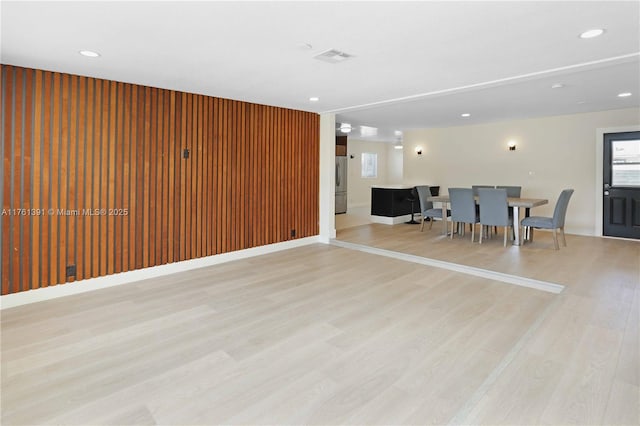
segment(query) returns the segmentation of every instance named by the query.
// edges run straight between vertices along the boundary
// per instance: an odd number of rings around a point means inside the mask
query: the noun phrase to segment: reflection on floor
[[[370,218],[370,206],[362,206],[360,207],[349,207],[347,213],[335,215],[335,226],[336,230],[340,230],[352,227],[357,226],[363,225],[371,223]]]

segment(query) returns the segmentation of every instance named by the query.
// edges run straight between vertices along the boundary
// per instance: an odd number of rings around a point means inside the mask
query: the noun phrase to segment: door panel
[[[626,198],[620,197],[610,197],[610,201],[611,217],[610,224],[617,225],[624,225],[626,221]]]
[[[604,134],[603,177],[603,235],[630,238],[640,239],[640,132]]]

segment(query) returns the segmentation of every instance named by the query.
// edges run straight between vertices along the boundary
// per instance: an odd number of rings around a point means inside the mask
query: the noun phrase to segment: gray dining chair
[[[472,229],[471,240],[473,242],[475,238],[475,224],[479,222],[479,218],[477,213],[473,190],[469,188],[449,188],[452,227],[451,225],[451,239],[453,239],[455,224],[470,224]],[[464,229],[463,225],[461,234],[463,235]]]
[[[426,185],[420,185],[415,187],[418,195],[420,205],[421,215],[421,224],[420,231],[423,231],[425,219],[430,219],[430,224],[429,229],[433,228],[432,227],[434,218],[442,219],[442,209],[438,208],[434,208],[433,203],[430,199],[431,195],[431,188]],[[447,218],[449,212],[447,210]],[[445,222],[445,227],[446,225],[446,219]]]
[[[557,230],[559,229],[561,234],[564,246],[566,247],[566,240],[564,231],[565,219],[569,201],[574,191],[573,189],[564,189],[561,193],[556,203],[555,209],[552,217],[533,216],[524,218],[521,222],[522,226],[529,229],[529,240],[533,241],[533,228],[544,229],[551,229],[553,233],[554,245],[555,249],[559,251],[559,246],[557,238]]]
[[[506,189],[496,189],[480,188],[478,192],[480,211],[480,220],[481,228],[479,242],[482,243],[482,238],[483,234],[482,227],[498,227],[496,226],[504,227],[504,245],[506,248],[509,228],[513,229],[513,217],[509,217],[507,195]]]
[[[508,198],[520,198],[521,196],[521,186],[496,186],[497,189],[506,189]],[[509,215],[513,217],[513,208],[509,206]],[[527,208],[526,213],[527,218],[529,215],[529,211]]]
[[[472,185],[472,189],[473,193],[474,196],[478,196],[478,190],[482,188],[494,188],[494,186],[490,185]]]
[[[507,195],[507,197],[514,198],[520,198],[521,196],[521,186],[496,186],[497,189],[506,189]]]

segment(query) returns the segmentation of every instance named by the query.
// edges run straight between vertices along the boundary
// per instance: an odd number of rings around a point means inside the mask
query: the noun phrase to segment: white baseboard
[[[370,215],[370,222],[390,225],[394,225],[407,222],[411,220],[411,215],[407,215],[392,217],[380,216],[374,215]]]
[[[319,235],[284,242],[271,244],[237,251],[162,265],[100,277],[88,279],[6,295],[0,296],[0,309],[5,309],[31,303],[72,295],[119,285],[186,271],[275,252],[321,242]]]
[[[351,203],[353,204],[348,204],[347,209],[353,209],[366,208],[370,208],[370,203]]]

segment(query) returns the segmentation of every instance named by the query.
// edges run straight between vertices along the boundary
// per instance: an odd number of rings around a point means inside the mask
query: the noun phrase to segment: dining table
[[[543,205],[548,204],[548,199],[532,198],[524,198],[508,197],[508,206],[513,208],[514,226],[514,236],[513,245],[518,246],[522,245],[523,240],[520,228],[521,213],[522,213],[521,209],[531,209],[531,208]],[[434,202],[438,202],[442,203],[442,218],[447,218],[447,210],[450,203],[450,199],[448,195],[430,196],[430,200]],[[448,226],[444,226],[443,233],[446,235],[448,231]],[[475,199],[478,204],[478,198],[476,195]]]

